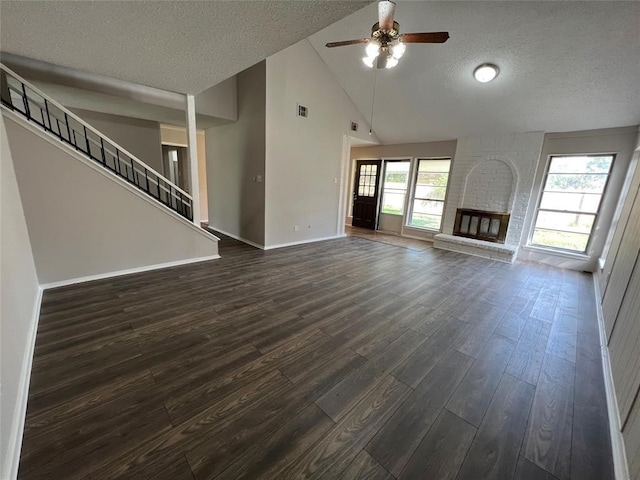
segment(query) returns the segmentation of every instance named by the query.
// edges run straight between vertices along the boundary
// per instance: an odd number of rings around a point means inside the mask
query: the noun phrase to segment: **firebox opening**
[[[457,209],[453,235],[459,236],[492,242],[505,244],[505,242],[510,215],[509,213],[492,212],[474,209],[462,209]]]

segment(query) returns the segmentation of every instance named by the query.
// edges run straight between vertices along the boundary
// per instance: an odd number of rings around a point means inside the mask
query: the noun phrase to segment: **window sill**
[[[426,227],[421,227],[409,225],[404,225],[403,228],[408,229],[414,229],[419,231],[423,231],[436,234],[442,232],[438,229],[433,229]]]
[[[530,245],[526,245],[521,247],[523,250],[553,255],[559,256],[572,259],[586,261],[590,260],[590,256],[586,254],[582,253],[575,253],[558,250]]]

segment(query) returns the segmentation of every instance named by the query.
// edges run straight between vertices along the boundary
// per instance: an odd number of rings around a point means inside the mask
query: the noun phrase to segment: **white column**
[[[195,101],[195,97],[191,94],[186,94],[186,116],[187,144],[189,161],[190,185],[189,192],[192,197],[193,223],[200,227],[201,218],[199,192],[198,167],[197,144],[196,122]]]

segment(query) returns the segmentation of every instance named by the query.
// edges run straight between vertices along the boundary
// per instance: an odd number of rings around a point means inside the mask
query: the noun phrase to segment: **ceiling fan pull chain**
[[[371,111],[370,124],[369,135],[373,134],[372,133],[373,123],[374,108],[375,94],[376,89],[377,71],[379,69],[373,69],[374,73],[373,94],[372,93]]]

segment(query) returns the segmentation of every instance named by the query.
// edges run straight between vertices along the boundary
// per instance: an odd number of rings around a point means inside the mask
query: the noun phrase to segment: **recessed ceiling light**
[[[489,63],[485,63],[477,67],[474,71],[474,76],[476,80],[482,83],[485,83],[490,81],[497,77],[499,70],[497,66]]]

